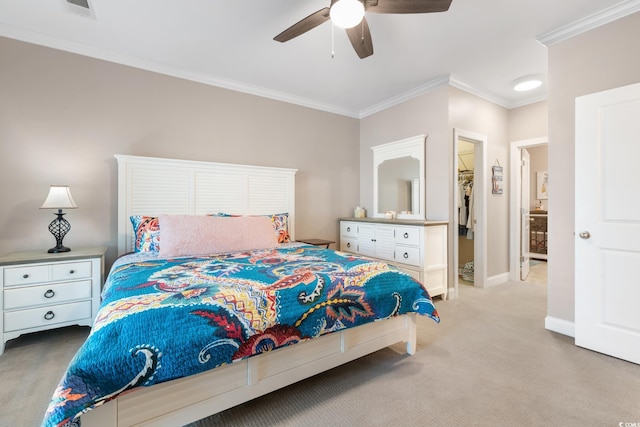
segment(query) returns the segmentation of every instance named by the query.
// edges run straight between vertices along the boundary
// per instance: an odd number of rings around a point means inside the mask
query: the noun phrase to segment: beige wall
[[[508,127],[508,133],[509,141],[512,142],[548,136],[548,105],[546,101],[542,101],[509,110]]]
[[[637,45],[640,38],[640,12],[567,40],[548,47],[549,61],[549,169],[551,184],[548,201],[554,207],[549,216],[549,256],[553,261],[549,263],[548,280],[548,315],[559,320],[574,321],[574,296],[575,280],[574,271],[576,267],[574,257],[574,197],[575,97],[639,82],[640,78],[640,58]]]
[[[359,120],[197,83],[0,37],[0,194],[0,253],[23,250],[43,250],[56,245],[46,226],[54,217],[51,210],[39,210],[51,184],[68,184],[79,207],[66,215],[72,227],[64,242],[69,247],[109,245],[108,261],[114,260],[116,244],[116,166],[114,153],[296,168],[296,232],[299,237],[338,238],[337,217],[351,215],[359,196]]]

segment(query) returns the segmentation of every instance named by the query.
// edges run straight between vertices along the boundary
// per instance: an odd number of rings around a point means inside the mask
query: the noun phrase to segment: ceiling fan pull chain
[[[332,59],[335,57],[334,46],[334,29],[335,27],[332,21],[331,26],[332,30],[331,31],[331,57]]]

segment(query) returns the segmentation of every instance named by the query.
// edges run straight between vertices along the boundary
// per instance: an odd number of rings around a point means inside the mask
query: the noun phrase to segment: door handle
[[[579,233],[579,237],[583,239],[589,239],[591,236],[589,232],[587,231],[583,231]]]

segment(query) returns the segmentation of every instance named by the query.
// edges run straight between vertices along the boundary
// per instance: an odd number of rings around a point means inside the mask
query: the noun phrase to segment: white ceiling
[[[334,40],[335,58],[331,58],[333,26],[328,22],[286,43],[273,42],[273,37],[302,18],[330,4],[329,0],[89,0],[94,16],[86,18],[70,12],[65,0],[0,0],[0,35],[223,87],[286,101],[353,117],[363,117],[446,83],[469,91],[510,109],[546,98],[547,45],[640,10],[640,0],[453,0],[449,11],[442,13],[406,15],[366,14],[374,44],[374,55],[363,60],[356,56],[343,29],[336,28]],[[513,80],[528,74],[539,74],[546,80],[542,87],[528,93],[515,93],[510,86]]]

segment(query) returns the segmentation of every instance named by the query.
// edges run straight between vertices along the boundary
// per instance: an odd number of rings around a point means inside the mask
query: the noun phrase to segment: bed
[[[184,425],[396,343],[406,341],[408,354],[415,353],[417,313],[439,321],[436,309],[423,286],[399,269],[372,259],[294,242],[295,192],[295,170],[117,155],[119,212],[118,216],[119,252],[124,255],[114,262],[102,292],[102,303],[89,337],[74,357],[51,400],[43,425],[121,426],[138,425]],[[155,225],[140,233],[140,224]],[[219,238],[223,230],[233,238]]]

